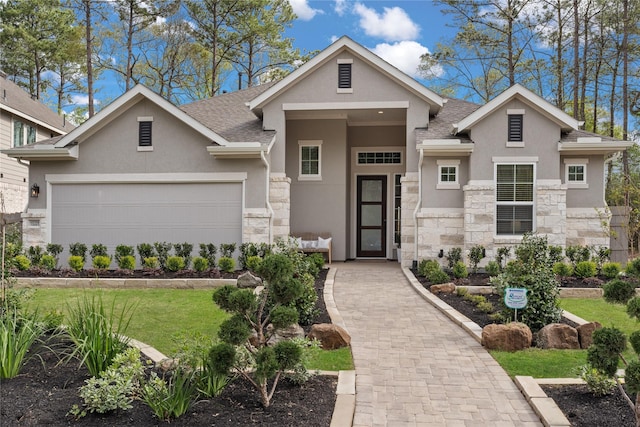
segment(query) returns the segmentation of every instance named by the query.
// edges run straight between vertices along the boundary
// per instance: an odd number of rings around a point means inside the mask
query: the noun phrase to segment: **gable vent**
[[[342,88],[346,89],[351,88],[351,65],[353,64],[347,63],[339,63],[338,66],[338,88]]]
[[[508,141],[518,142],[519,141],[523,141],[523,114],[512,114],[508,116]]]
[[[139,146],[152,146],[152,121],[139,121]]]

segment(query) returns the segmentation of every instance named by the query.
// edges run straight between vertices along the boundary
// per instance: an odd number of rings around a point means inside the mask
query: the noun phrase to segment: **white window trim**
[[[35,139],[32,143],[38,142],[38,130],[37,126],[31,124],[31,123],[24,120],[22,118],[18,119],[12,116],[11,123],[10,148],[19,148],[24,147],[30,144],[28,136],[29,136],[28,128],[30,128],[34,130]],[[22,125],[22,145],[15,146],[15,126],[16,122],[20,122]]]
[[[494,229],[494,239],[515,239],[522,238],[522,235],[518,234],[511,235],[509,234],[497,234],[497,205],[511,205],[532,206],[532,229],[531,233],[535,233],[537,230],[537,206],[536,202],[537,198],[537,165],[538,157],[532,157],[512,158],[508,157],[493,157],[494,169],[494,176],[493,181],[495,190],[494,191],[494,217],[493,221]],[[497,169],[498,165],[533,165],[533,187],[532,202],[497,202]]]
[[[153,122],[153,116],[139,116],[138,118],[137,116],[137,121],[140,122]]]
[[[399,166],[404,165],[404,150],[400,149],[397,147],[377,147],[367,148],[361,147],[363,148],[358,148],[355,152],[355,160],[356,166],[360,167],[381,166],[389,166],[387,167],[395,166]],[[378,164],[374,163],[359,163],[358,158],[360,153],[373,153],[376,152],[400,152],[400,163],[380,163]]]
[[[523,136],[523,141],[507,141],[506,143],[506,147],[511,148],[523,148],[525,147],[524,138],[524,134]],[[520,115],[524,116],[525,114],[525,109],[507,109],[506,111],[507,117],[510,115]],[[524,117],[523,119],[523,129],[524,127]]]
[[[568,188],[583,189],[587,189],[589,188],[587,176],[587,171],[588,167],[589,159],[564,159],[565,169],[565,182]],[[569,181],[569,168],[572,166],[583,166],[583,176],[584,176],[582,181]]]
[[[437,161],[438,169],[438,182],[435,189],[460,189],[459,178],[459,170],[460,160],[442,159]],[[455,167],[455,181],[453,182],[449,181],[445,182],[441,181],[442,175],[442,167]]]
[[[299,168],[298,181],[318,181],[322,180],[322,140],[299,140],[298,143],[299,147],[298,154],[298,164]],[[318,147],[318,174],[310,174],[302,175],[302,147]]]

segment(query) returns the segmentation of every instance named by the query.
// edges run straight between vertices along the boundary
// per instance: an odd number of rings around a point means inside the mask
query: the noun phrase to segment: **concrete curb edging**
[[[136,289],[151,288],[160,289],[164,288],[175,289],[211,289],[220,287],[226,285],[236,285],[237,279],[212,279],[190,278],[161,279],[153,278],[56,278],[42,278],[20,277],[16,279],[16,287],[33,288],[43,287],[52,288],[81,288],[85,287],[92,288],[121,289]]]

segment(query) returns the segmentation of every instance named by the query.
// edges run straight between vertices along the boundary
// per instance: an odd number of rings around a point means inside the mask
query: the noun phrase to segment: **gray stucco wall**
[[[592,156],[570,155],[572,156],[562,156],[560,164],[560,174],[563,184],[567,184],[566,180],[565,161],[575,162],[577,159],[579,164],[583,160],[587,160],[586,169],[587,174],[588,188],[567,188],[567,208],[579,208],[604,207],[605,167],[603,156],[598,155]]]
[[[34,209],[45,209],[47,199],[44,174],[86,174],[155,173],[248,172],[245,201],[245,208],[264,208],[266,187],[265,178],[265,169],[260,159],[235,160],[217,159],[207,153],[206,148],[211,143],[195,131],[152,103],[145,100],[138,103],[81,144],[79,148],[79,159],[75,161],[32,161],[30,169],[30,182],[38,183],[40,187],[40,198],[31,198],[29,208]],[[138,152],[138,117],[153,116],[152,140],[153,152]]]
[[[425,157],[422,169],[422,207],[427,208],[462,208],[464,205],[464,196],[463,187],[467,182],[469,178],[469,157],[461,157],[457,158],[449,157]],[[438,160],[452,160],[459,161],[458,170],[459,175],[458,180],[460,186],[459,189],[437,189],[439,168],[438,167]]]

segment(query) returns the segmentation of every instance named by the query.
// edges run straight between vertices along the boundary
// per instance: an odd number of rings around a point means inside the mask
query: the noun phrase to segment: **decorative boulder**
[[[277,330],[275,334],[269,339],[268,344],[271,345],[275,344],[280,341],[289,339],[298,338],[304,338],[305,334],[304,330],[298,323],[290,325],[289,327],[283,329]],[[273,329],[272,325],[268,325],[267,330],[270,333]]]
[[[484,327],[482,331],[482,345],[490,350],[517,351],[531,347],[532,339],[532,333],[529,327],[523,323],[515,322],[507,324],[491,324]]]
[[[452,283],[444,283],[446,284],[441,284],[433,285],[429,288],[430,292],[435,293],[433,294],[442,293],[451,293],[455,292],[456,286]]]
[[[253,275],[249,272],[246,272],[238,276],[237,283],[237,287],[242,289],[246,288],[250,288],[254,289],[257,287],[262,285],[262,279],[258,277]]]
[[[339,326],[332,324],[325,323],[321,324],[313,324],[307,337],[310,339],[315,339],[319,340],[323,349],[327,350],[331,350],[349,346],[350,345],[351,337],[345,329]]]
[[[545,349],[580,349],[580,345],[578,339],[578,333],[576,329],[568,325],[560,323],[552,323],[542,328],[537,334],[537,347]]]
[[[591,322],[578,326],[576,329],[578,333],[578,338],[580,345],[580,349],[587,349],[592,343],[592,335],[595,330],[602,328],[602,325],[598,322]]]

